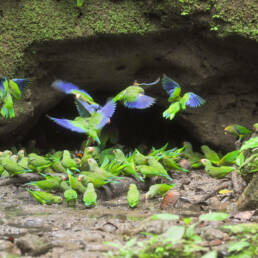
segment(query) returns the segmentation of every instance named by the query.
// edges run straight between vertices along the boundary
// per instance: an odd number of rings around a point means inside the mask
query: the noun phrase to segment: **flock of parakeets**
[[[99,146],[85,146],[83,151],[72,153],[68,150],[60,151],[53,151],[44,155],[33,153],[27,155],[25,150],[15,151],[15,154],[8,150],[0,153],[0,177],[13,177],[20,174],[31,173],[39,173],[43,179],[38,181],[31,182],[26,184],[28,191],[33,198],[41,204],[57,204],[65,201],[68,206],[75,206],[80,197],[86,207],[95,207],[97,200],[97,194],[95,189],[100,189],[103,185],[111,183],[116,184],[125,177],[132,177],[136,180],[136,184],[131,184],[128,190],[127,197],[129,206],[133,208],[138,205],[140,198],[140,193],[137,187],[137,183],[151,177],[160,177],[165,179],[169,183],[155,184],[151,186],[145,195],[146,200],[158,196],[162,196],[173,187],[170,171],[188,172],[188,169],[180,165],[182,160],[186,160],[191,164],[190,168],[198,168],[203,165],[209,176],[216,178],[223,178],[231,172],[236,170],[237,160],[240,151],[236,150],[222,156],[217,153],[206,145],[201,146],[202,153],[194,152],[191,143],[185,141],[181,148],[167,149],[167,144],[159,149],[154,148],[147,154],[143,154],[137,149],[125,154],[122,145],[104,149]],[[96,106],[96,109],[102,109],[102,107]]]

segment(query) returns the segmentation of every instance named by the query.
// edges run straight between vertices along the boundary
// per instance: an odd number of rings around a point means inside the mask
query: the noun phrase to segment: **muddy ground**
[[[172,172],[172,176],[176,185],[173,191],[177,193],[177,201],[165,206],[161,210],[162,197],[151,200],[145,200],[145,192],[142,190],[141,200],[137,208],[129,210],[126,198],[126,192],[121,193],[121,196],[107,201],[99,200],[96,207],[87,210],[80,200],[75,208],[66,207],[66,204],[48,206],[39,204],[27,193],[25,185],[6,185],[0,187],[0,251],[1,257],[17,257],[29,257],[33,256],[42,257],[105,257],[110,250],[117,250],[103,243],[107,241],[124,243],[134,236],[143,239],[147,238],[140,232],[147,232],[159,234],[164,232],[173,224],[178,224],[178,221],[165,221],[155,220],[151,221],[147,218],[154,214],[161,213],[170,213],[180,215],[180,218],[193,217],[193,223],[200,214],[216,210],[226,211],[230,213],[230,218],[223,222],[215,222],[200,224],[197,229],[203,239],[202,245],[212,250],[219,250],[220,258],[225,256],[231,236],[219,229],[221,225],[234,223],[251,222],[258,223],[257,211],[248,212],[246,217],[235,209],[236,196],[231,192],[223,195],[218,193],[220,189],[233,189],[231,175],[222,180],[213,179],[206,175],[203,170],[197,170],[189,173]],[[127,191],[126,186],[123,190]]]

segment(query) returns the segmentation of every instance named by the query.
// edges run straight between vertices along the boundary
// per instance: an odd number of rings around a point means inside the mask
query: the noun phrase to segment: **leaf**
[[[244,233],[252,233],[254,234],[258,232],[258,224],[252,223],[244,223],[242,224],[228,225],[222,226],[222,229],[224,229],[233,233],[233,234]]]
[[[125,247],[131,247],[136,243],[137,239],[137,237],[135,237],[131,239],[125,244]]]
[[[201,258],[217,258],[218,253],[217,252],[216,250],[212,251],[211,251],[202,256]]]
[[[150,217],[150,219],[155,220],[179,220],[179,216],[177,215],[166,213],[162,213],[160,214],[155,214]]]
[[[241,151],[251,148],[257,148],[258,146],[258,137],[253,137],[255,138],[252,138],[245,142],[240,149],[240,151]]]
[[[243,153],[244,152],[241,152],[236,159],[236,162],[235,162],[237,166],[242,166],[244,162],[245,158],[245,157]]]
[[[226,220],[229,216],[229,214],[221,212],[213,212],[205,214],[204,214],[199,217],[199,220],[202,221],[219,221]]]
[[[250,245],[250,243],[246,241],[241,241],[239,242],[235,242],[231,243],[228,249],[228,252],[238,252],[242,250],[246,247]]]
[[[170,227],[166,232],[161,235],[162,237],[163,239],[164,237],[165,242],[170,242],[175,243],[182,239],[184,235],[185,229],[183,226],[178,226],[174,225]]]

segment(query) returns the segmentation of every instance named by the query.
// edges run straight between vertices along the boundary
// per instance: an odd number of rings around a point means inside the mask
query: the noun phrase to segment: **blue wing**
[[[133,109],[135,108],[136,109],[144,109],[150,107],[153,103],[154,105],[155,99],[149,96],[143,95],[139,95],[134,102],[128,102],[128,100],[125,104],[126,107]]]
[[[66,82],[61,80],[57,80],[55,81],[50,85],[54,88],[67,94],[73,94],[72,90],[73,91],[75,90],[87,95],[88,96],[91,98],[92,98],[86,91],[79,89],[79,87],[69,82]]]
[[[88,116],[87,113],[91,114],[96,111],[97,108],[96,105],[92,105],[80,99],[76,99],[75,102],[77,109],[80,115],[81,116],[86,117]]]
[[[71,120],[65,119],[60,119],[48,116],[48,118],[55,122],[57,124],[65,128],[78,133],[85,133],[85,130],[81,128],[74,125],[73,124]]]
[[[147,83],[139,83],[140,86],[145,86],[143,85],[149,86],[154,85],[158,83],[159,83],[160,79],[160,76],[159,78],[154,81],[155,82]]]
[[[110,120],[110,119],[114,113],[116,108],[116,104],[112,99],[108,101],[98,112],[100,112],[101,113],[103,117],[100,123],[97,128],[100,129],[106,125]]]
[[[16,84],[17,84],[21,92],[27,87],[25,86],[28,86],[32,81],[33,80],[22,78],[24,79],[20,79],[14,78],[10,80],[14,81]]]
[[[199,107],[201,105],[205,103],[205,100],[196,94],[192,92],[190,92],[186,93],[190,96],[189,97],[185,104],[190,107],[193,108]]]
[[[169,96],[173,95],[174,90],[177,88],[181,88],[179,84],[170,78],[165,75],[163,75],[162,81],[162,85],[165,90],[169,95]]]

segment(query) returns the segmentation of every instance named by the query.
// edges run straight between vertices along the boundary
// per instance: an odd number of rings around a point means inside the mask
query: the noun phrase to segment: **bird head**
[[[80,182],[86,177],[83,175],[79,175],[78,177],[78,181]]]
[[[200,162],[204,165],[210,164],[210,161],[207,159],[201,159]]]
[[[141,84],[137,82],[137,81],[136,79],[133,84],[133,86],[139,86]]]

